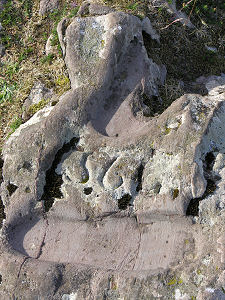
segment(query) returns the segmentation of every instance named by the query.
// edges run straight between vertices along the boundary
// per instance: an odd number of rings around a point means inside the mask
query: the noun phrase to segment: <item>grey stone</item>
[[[59,40],[63,55],[64,58],[65,56],[65,33],[67,25],[68,20],[65,18],[64,18],[58,23],[57,27],[57,31]]]
[[[217,95],[223,93],[225,88],[225,74],[223,73],[222,72],[220,76],[212,75],[207,77],[203,76],[197,78],[195,83],[204,85],[209,95]]]
[[[84,1],[79,9],[78,13],[77,14],[78,16],[91,15],[89,16],[105,15],[109,13],[114,11],[115,10],[107,6],[103,5],[100,3],[94,1],[88,0],[86,1]]]
[[[3,57],[5,54],[5,48],[1,43],[0,41],[0,57]]]
[[[24,109],[23,118],[25,119],[27,118],[29,109],[31,105],[37,104],[42,100],[48,100],[49,98],[49,106],[51,103],[52,100],[53,102],[53,90],[51,89],[46,88],[44,84],[40,82],[36,82],[32,88],[30,94],[26,99],[23,105],[23,111]]]
[[[45,49],[45,53],[48,57],[48,55],[53,53],[54,51],[54,47],[53,49],[52,43],[53,35],[51,34],[48,39],[46,43]]]
[[[54,11],[54,10],[58,9],[59,4],[59,0],[40,0],[40,5],[39,14],[43,16],[50,12]]]
[[[157,40],[158,43],[160,43],[160,37],[156,32],[152,26],[150,19],[147,17],[142,21],[143,31],[144,31],[152,37],[150,38]]]

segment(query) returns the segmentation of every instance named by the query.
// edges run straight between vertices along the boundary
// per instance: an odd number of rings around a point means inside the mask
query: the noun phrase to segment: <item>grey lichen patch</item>
[[[82,59],[88,63],[92,63],[92,61],[95,65],[98,59],[99,61],[99,54],[100,50],[104,47],[104,43],[105,43],[103,39],[104,28],[101,24],[96,21],[92,19],[89,19],[89,22],[86,23],[81,21],[80,28],[79,50]]]
[[[175,190],[181,181],[180,175],[177,171],[180,164],[180,159],[181,159],[179,155],[168,154],[163,152],[156,152],[156,153],[151,160],[146,166],[145,171],[147,174],[144,173],[143,189],[147,191],[151,194],[155,194],[160,193],[160,194],[169,193],[170,195],[170,189]]]

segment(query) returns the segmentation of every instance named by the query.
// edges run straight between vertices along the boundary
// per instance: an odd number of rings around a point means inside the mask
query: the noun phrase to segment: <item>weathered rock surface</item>
[[[39,14],[43,16],[47,13],[51,12],[58,8],[59,4],[59,0],[41,0],[40,3],[40,5]]]
[[[159,85],[164,83],[166,71],[164,66],[159,66],[147,55],[142,38],[143,23],[137,18],[120,12],[113,12],[105,15],[73,19],[71,24],[65,22],[58,30],[71,82],[72,89],[63,95],[56,106],[42,109],[10,136],[3,150],[4,165],[3,170],[2,197],[5,207],[6,218],[1,233],[0,272],[2,280],[0,287],[0,299],[190,299],[215,299],[219,295],[223,295],[224,273],[224,228],[225,206],[224,202],[225,130],[225,92],[205,96],[190,94],[182,96],[160,115],[155,115],[154,105],[157,101]]]
[[[5,47],[3,46],[1,41],[2,33],[4,29],[2,25],[1,24],[0,22],[0,58],[4,56],[5,54]],[[4,2],[1,3],[0,1],[0,12],[1,10],[2,5],[3,7]]]
[[[47,103],[48,101],[49,107],[54,100],[56,100],[54,98],[55,96],[52,89],[47,88],[44,84],[38,81],[38,82],[35,83],[31,90],[30,94],[26,99],[23,105],[23,111],[24,109],[23,115],[23,119],[25,119],[26,120],[29,116],[30,112],[31,114],[32,107],[35,108],[34,105],[38,106],[38,103],[40,106],[41,101],[45,103]]]

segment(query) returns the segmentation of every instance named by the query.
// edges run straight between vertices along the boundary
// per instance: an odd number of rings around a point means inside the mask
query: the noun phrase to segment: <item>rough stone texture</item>
[[[52,45],[53,34],[51,34],[47,40],[45,48],[45,53],[48,57],[49,54],[53,54],[54,52],[54,47]]]
[[[0,251],[0,272],[2,280],[0,287],[0,299],[13,299],[137,299],[216,299],[224,293],[224,228],[225,206],[224,200],[225,132],[225,93],[216,92],[204,97],[196,94],[185,95],[175,101],[166,111],[155,117],[145,98],[152,102],[158,97],[158,85],[163,84],[166,70],[164,66],[158,66],[147,56],[142,37],[142,23],[137,17],[115,12],[103,16],[80,18],[74,18],[71,24],[62,30],[60,39],[64,52],[72,89],[63,95],[55,107],[48,107],[36,113],[29,121],[22,125],[11,135],[3,149],[4,164],[3,169],[2,197],[5,207],[6,218],[1,232]],[[200,202],[199,214],[195,214],[191,204]]]
[[[152,37],[150,38],[157,40],[158,43],[160,43],[160,37],[156,32],[152,26],[150,19],[147,17],[142,21],[143,31],[144,31]]]
[[[47,13],[51,12],[58,8],[59,4],[59,0],[41,0],[40,3],[40,5],[39,14],[43,16]]]
[[[79,16],[83,16],[88,15],[93,16],[100,15],[104,15],[114,11],[115,10],[107,6],[102,5],[102,4],[92,0],[86,0],[88,1],[83,1],[83,2],[77,14]]]
[[[0,58],[4,56],[5,54],[5,48],[0,42]]]
[[[2,45],[1,40],[2,32],[4,29],[2,25],[1,24],[0,22],[0,58],[4,56],[5,54],[5,47]],[[0,2],[0,10],[1,12],[1,7],[3,7],[4,2]]]
[[[51,89],[46,88],[44,84],[40,82],[36,82],[32,88],[30,94],[26,99],[23,105],[23,111],[24,109],[23,115],[23,119],[25,119],[27,118],[29,109],[32,105],[37,104],[42,100],[49,100],[49,106],[54,99],[54,97],[53,90]]]

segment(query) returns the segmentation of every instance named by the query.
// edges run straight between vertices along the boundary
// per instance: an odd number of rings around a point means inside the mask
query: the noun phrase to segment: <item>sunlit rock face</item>
[[[157,65],[147,54],[142,37],[143,23],[136,17],[119,12],[111,12],[104,15],[73,19],[70,24],[65,20],[57,28],[71,82],[71,90],[63,95],[56,106],[42,109],[12,134],[4,147],[3,181],[1,188],[6,216],[2,230],[0,270],[1,278],[0,294],[2,299],[16,298],[27,299],[145,299],[189,299],[196,295],[204,299],[218,294],[223,283],[222,272],[224,261],[224,179],[225,154],[224,91],[222,87],[204,97],[196,94],[183,95],[159,116],[156,109],[160,104],[158,86],[165,83],[166,67]]]

